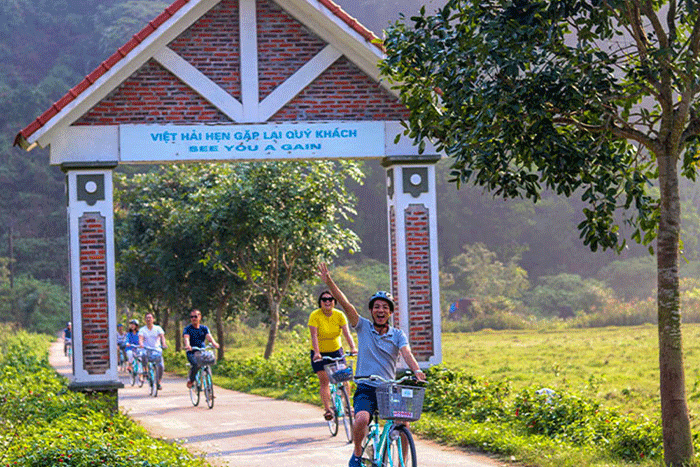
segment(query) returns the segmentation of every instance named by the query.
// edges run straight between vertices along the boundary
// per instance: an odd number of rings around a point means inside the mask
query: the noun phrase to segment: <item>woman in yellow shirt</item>
[[[325,365],[333,362],[323,357],[337,358],[344,354],[341,344],[341,332],[350,347],[350,353],[356,353],[355,343],[350,333],[347,318],[343,312],[334,308],[335,300],[331,293],[326,290],[319,295],[318,302],[319,308],[310,314],[308,322],[311,338],[311,364],[314,372],[318,375],[320,388],[320,396],[325,409],[324,418],[330,421],[333,417],[333,412],[331,408],[331,401],[329,379],[324,369]]]

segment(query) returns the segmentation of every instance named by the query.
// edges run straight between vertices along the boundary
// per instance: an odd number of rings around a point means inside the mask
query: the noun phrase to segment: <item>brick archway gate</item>
[[[395,324],[406,332],[413,350],[422,366],[441,362],[441,344],[434,165],[440,158],[430,146],[422,156],[405,138],[395,145],[395,136],[403,131],[398,121],[406,116],[404,107],[379,78],[377,63],[384,54],[374,35],[330,0],[177,0],[43,114],[19,133],[14,143],[28,149],[50,146],[50,162],[66,171],[70,249],[72,317],[74,332],[73,388],[88,390],[112,390],[119,387],[116,360],[116,299],[113,227],[112,171],[118,164],[165,163],[169,162],[333,158],[380,158],[387,174],[387,210],[392,291],[398,303]]]

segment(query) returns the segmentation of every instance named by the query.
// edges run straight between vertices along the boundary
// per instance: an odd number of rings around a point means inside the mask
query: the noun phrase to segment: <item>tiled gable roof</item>
[[[89,88],[101,77],[111,69],[154,32],[172,17],[191,0],[175,0],[173,3],[135,35],[80,82],[49,108],[17,134],[14,141],[15,146],[26,146],[26,140],[34,133],[45,125],[63,109]],[[317,0],[320,4],[345,23],[367,41],[382,51],[383,46],[375,34],[346,12],[338,5],[331,0]]]

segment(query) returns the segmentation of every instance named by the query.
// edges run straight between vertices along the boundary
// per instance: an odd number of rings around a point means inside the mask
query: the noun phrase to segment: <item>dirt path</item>
[[[214,466],[243,467],[296,466],[331,467],[347,466],[352,448],[347,444],[341,427],[337,437],[331,437],[320,408],[311,405],[265,398],[215,387],[215,406],[211,410],[206,407],[203,396],[199,407],[193,407],[190,401],[184,378],[166,374],[163,380],[163,388],[155,399],[149,396],[146,388],[132,387],[126,376],[120,379],[126,385],[119,393],[119,407],[147,429],[152,435],[176,441],[192,452],[200,454]],[[417,440],[418,463],[422,467],[492,467],[506,465],[484,456],[470,454],[423,440]],[[72,369],[62,353],[62,344],[58,343],[51,347],[50,361],[59,373],[71,377]]]

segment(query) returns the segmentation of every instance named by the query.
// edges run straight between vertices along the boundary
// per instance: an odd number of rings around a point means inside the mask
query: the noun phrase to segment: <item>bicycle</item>
[[[416,449],[412,435],[405,422],[418,420],[421,414],[425,389],[421,387],[399,385],[405,380],[414,378],[406,375],[398,380],[386,380],[378,376],[374,375],[369,377],[356,377],[354,381],[359,382],[363,380],[378,381],[384,383],[376,389],[378,408],[369,426],[367,435],[362,445],[362,465],[369,467],[417,467]],[[379,418],[385,420],[384,427],[380,430]]]
[[[147,361],[146,376],[149,383],[150,391],[150,395],[153,397],[157,397],[159,387],[159,383],[161,375],[161,370],[159,364],[162,357],[162,349],[151,347],[144,347],[147,353]]]
[[[141,362],[141,354],[138,348],[133,348],[133,359],[131,365],[130,378],[131,382],[131,386],[134,386],[137,382],[139,387],[142,387],[144,383],[142,363]]]
[[[199,368],[196,374],[195,383],[189,388],[190,398],[194,406],[198,406],[200,399],[200,394],[203,390],[208,408],[212,409],[214,405],[214,393],[212,379],[212,374],[211,365],[215,364],[215,355],[210,349],[214,348],[208,345],[204,348],[196,347],[191,347],[195,352],[195,360]]]
[[[65,356],[67,356],[69,362],[72,362],[73,351],[72,346],[72,339],[70,338],[64,338],[64,352]]]
[[[327,361],[332,359],[333,363],[324,365],[324,369],[329,378],[330,384],[331,400],[334,405],[333,418],[327,421],[330,432],[332,436],[336,436],[338,432],[339,420],[341,420],[349,443],[353,441],[353,435],[352,426],[353,422],[352,407],[348,392],[347,382],[353,380],[353,374],[352,365],[341,361],[345,358],[355,356],[352,354],[347,354],[336,358],[326,357]]]

